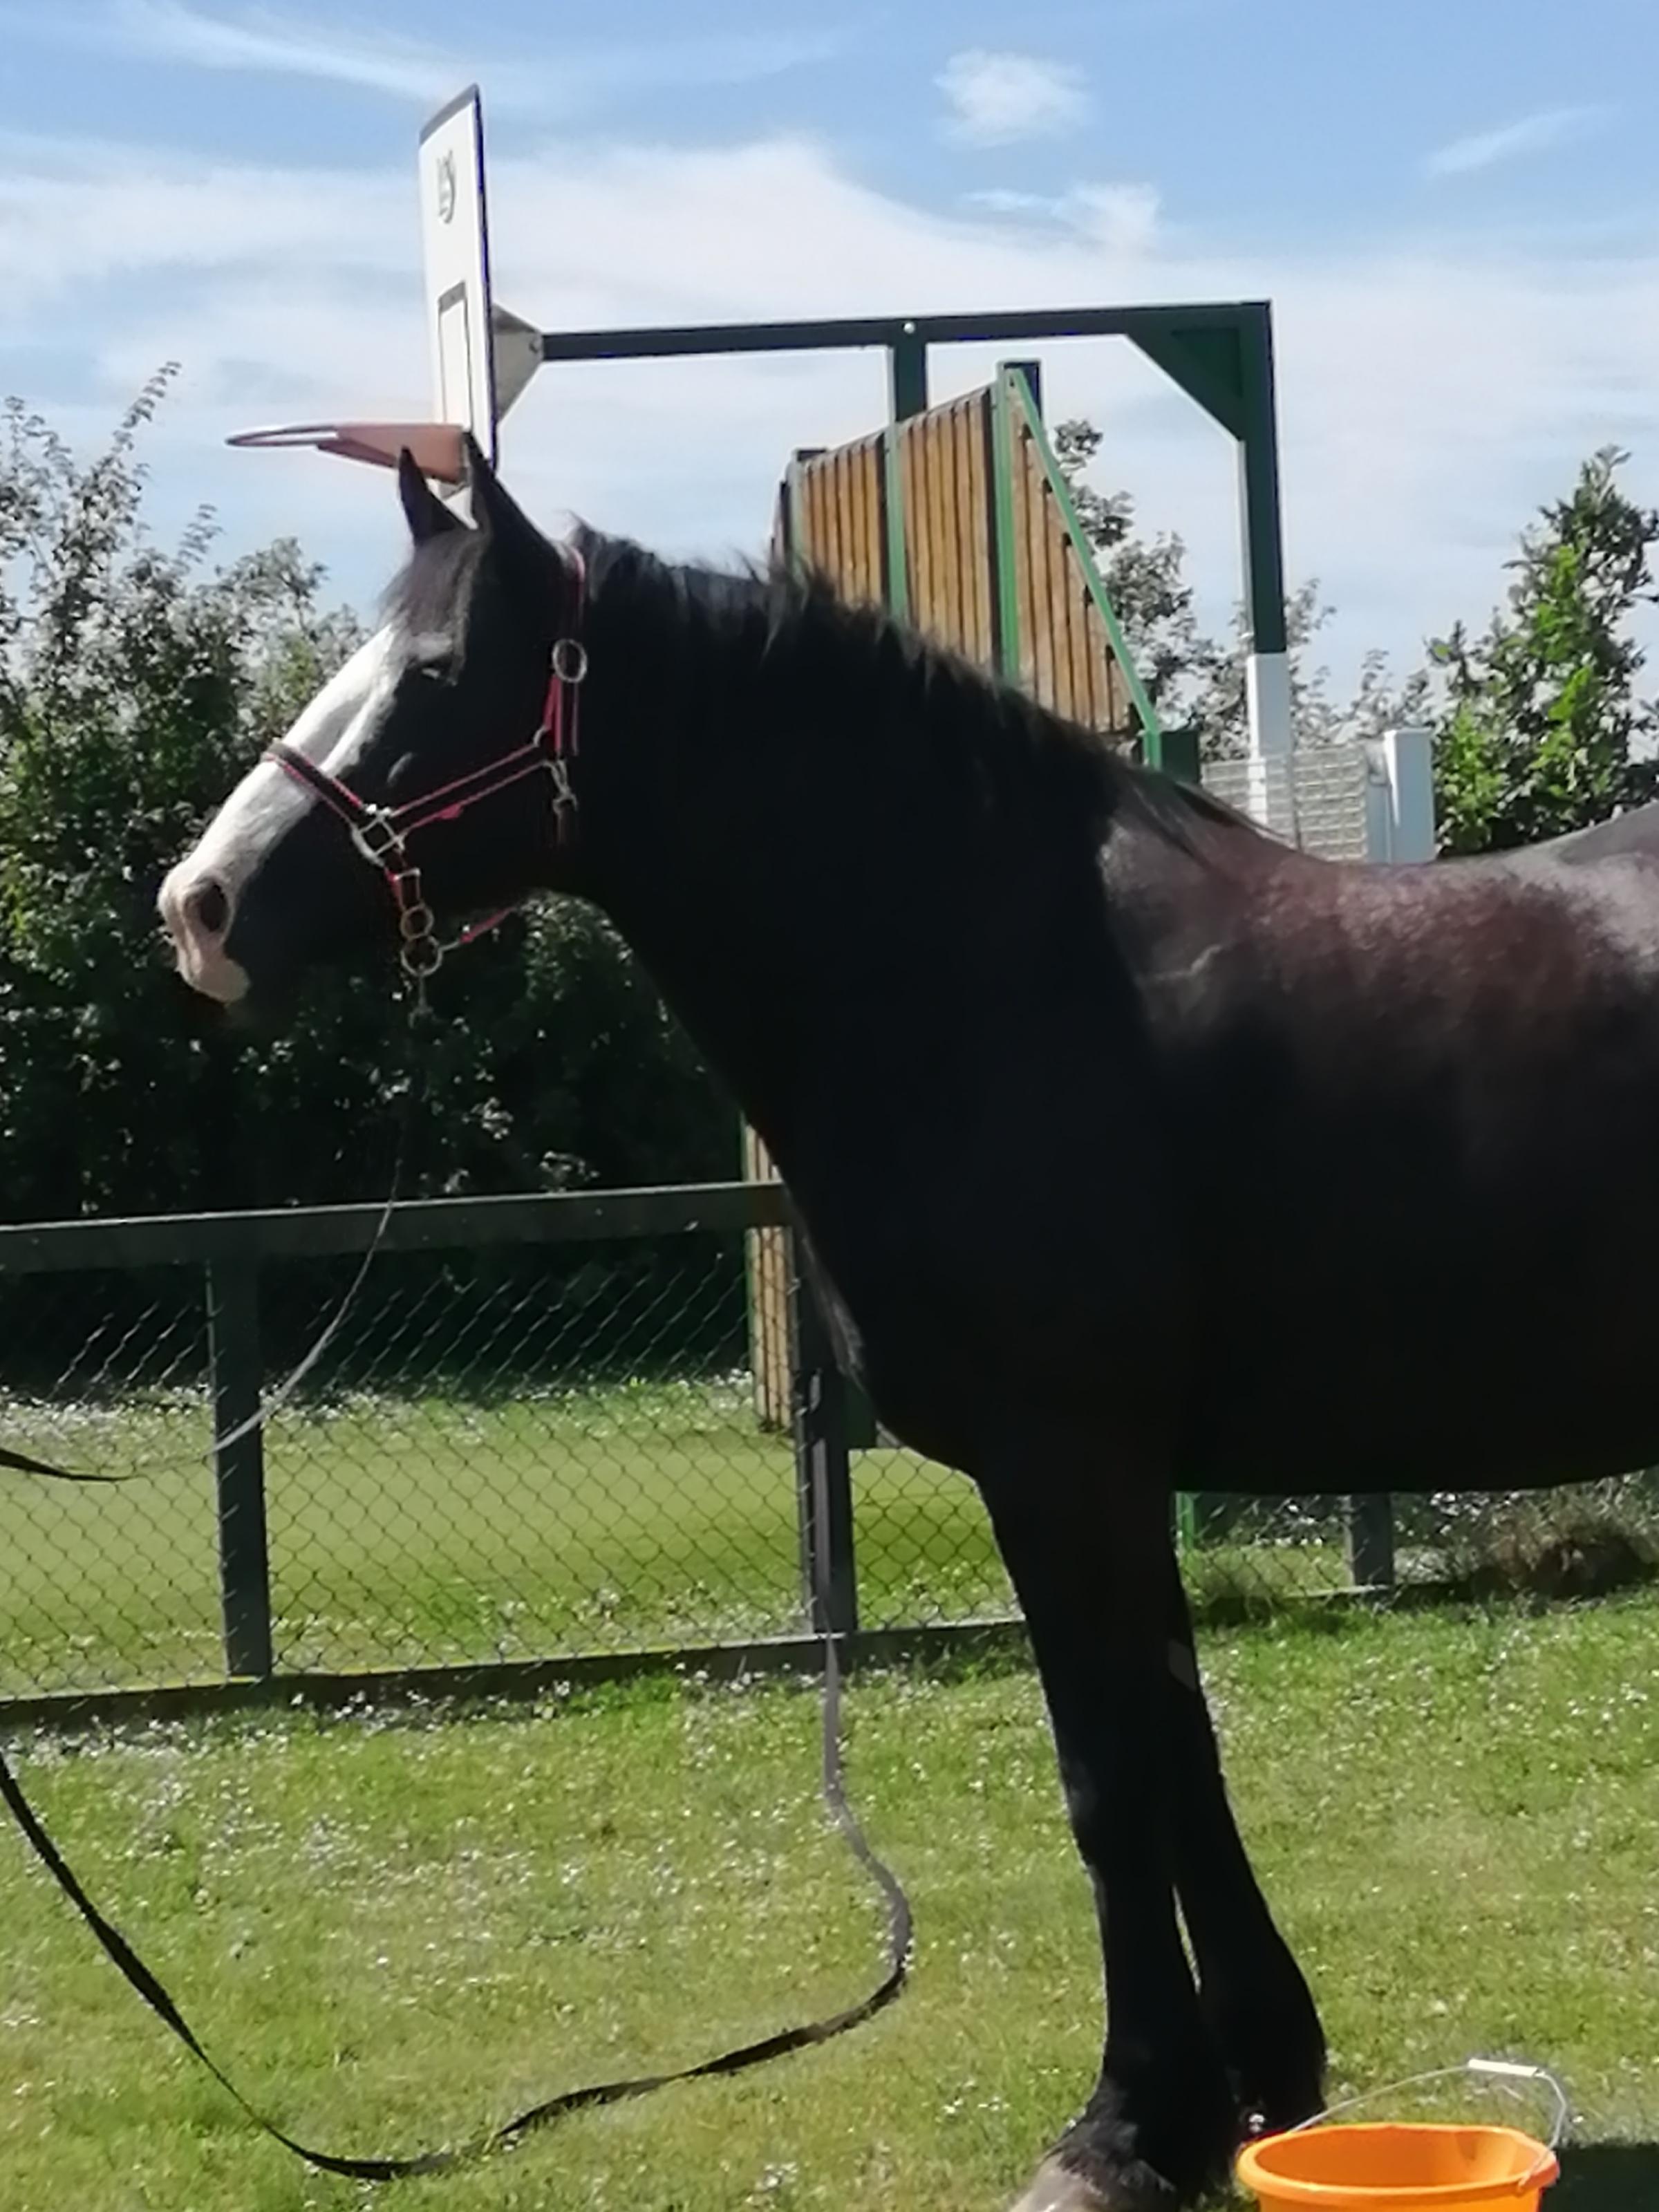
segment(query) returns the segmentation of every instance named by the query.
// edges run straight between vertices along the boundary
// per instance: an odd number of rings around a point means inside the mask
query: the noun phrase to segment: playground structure
[[[1155,767],[1203,783],[1279,836],[1333,860],[1428,860],[1436,849],[1427,732],[1401,729],[1364,742],[1296,749],[1288,649],[1271,306],[1260,301],[567,331],[539,330],[493,299],[482,101],[473,86],[434,113],[419,136],[420,198],[433,419],[426,423],[342,422],[248,433],[238,443],[314,446],[337,456],[390,465],[406,445],[459,510],[467,502],[460,434],[469,430],[495,464],[501,421],[542,367],[574,362],[878,349],[886,354],[889,411],[886,423],[835,451],[801,447],[786,466],[774,517],[774,551],[815,568],[849,599],[875,603]],[[1202,761],[1197,732],[1164,730],[1142,685],[1042,423],[1041,362],[1006,359],[988,386],[929,404],[933,354],[951,345],[1027,345],[1106,336],[1127,339],[1232,438],[1238,461],[1247,745],[1242,757]],[[769,1228],[750,1237],[751,1343],[758,1417],[769,1427],[788,1422],[796,1364],[787,1231]],[[744,1175],[752,1181],[775,1177],[759,1139],[744,1131]],[[852,1441],[874,1441],[866,1414]]]

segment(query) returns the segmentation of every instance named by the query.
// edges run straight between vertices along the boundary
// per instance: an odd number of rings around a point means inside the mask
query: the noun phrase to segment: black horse
[[[1230,1812],[1169,1530],[1173,1487],[1234,1492],[1538,1486],[1621,1472],[1658,1455],[1659,830],[1650,820],[1522,856],[1421,866],[1337,866],[1290,850],[1201,793],[1139,769],[1004,685],[805,579],[676,568],[597,534],[556,546],[532,527],[473,452],[476,529],[459,526],[404,457],[401,491],[415,545],[386,624],[230,799],[161,898],[183,973],[222,1000],[263,992],[316,961],[381,941],[430,968],[443,927],[544,890],[585,896],[609,914],[765,1141],[793,1192],[844,1356],[896,1436],[979,1483],[1030,1627],[1103,1944],[1109,2021],[1099,2082],[1022,2201],[1028,2212],[1140,2212],[1189,2200],[1224,2175],[1244,2130],[1297,2123],[1320,2106],[1324,2049],[1315,2004],[1262,1898]]]

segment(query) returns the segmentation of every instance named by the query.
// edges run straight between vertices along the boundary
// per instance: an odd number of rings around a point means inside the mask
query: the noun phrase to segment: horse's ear
[[[444,532],[464,527],[459,518],[434,494],[408,447],[401,448],[397,466],[400,498],[413,541],[417,545]]]
[[[464,441],[474,523],[508,559],[523,558],[534,562],[538,567],[547,558],[550,549],[541,533],[506,492],[480,447],[468,432]]]

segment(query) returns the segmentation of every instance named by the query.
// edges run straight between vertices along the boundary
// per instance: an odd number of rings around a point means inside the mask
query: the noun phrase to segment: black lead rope
[[[680,2069],[589,2085],[556,2094],[464,2144],[403,2156],[346,2156],[318,2150],[285,2130],[253,2104],[205,2047],[164,1984],[92,1899],[34,1812],[5,1759],[0,1753],[0,1796],[49,1874],[130,1985],[262,2130],[314,2168],[349,2179],[377,2182],[441,2172],[491,2153],[574,2111],[643,2096],[673,2083],[738,2072],[802,2048],[830,2040],[872,2016],[899,1995],[908,1978],[913,1945],[913,1912],[902,1885],[869,1844],[845,1794],[840,1657],[835,1637],[823,1638],[823,1796],[835,1824],[884,1899],[887,1921],[887,1967],[880,1980],[861,2000],[830,2015],[781,2031]]]
[[[0,1445],[0,1468],[22,1473],[63,1482],[87,1485],[110,1485],[125,1482],[130,1477],[66,1469]]]
[[[257,1430],[283,1407],[329,1348],[355,1308],[367,1277],[386,1242],[402,1192],[417,1106],[425,1091],[422,1063],[415,1048],[417,1024],[422,1017],[422,1000],[411,1000],[404,1078],[405,1087],[390,1187],[368,1245],[348,1287],[303,1357],[273,1390],[261,1393],[256,1410],[231,1431],[213,1439],[213,1453],[216,1456]],[[0,1468],[79,1486],[119,1486],[151,1476],[159,1470],[149,1468],[125,1475],[68,1468],[0,1445]]]
[[[496,2150],[574,2111],[641,2097],[672,2083],[738,2073],[802,2048],[828,2041],[873,2016],[900,1994],[908,1978],[914,1934],[912,1907],[900,1881],[869,1844],[845,1790],[841,1661],[837,1639],[827,1632],[823,1638],[823,1685],[821,1788],[832,1821],[884,1899],[887,1919],[886,1968],[865,1997],[831,2014],[780,2031],[681,2069],[593,2084],[558,2094],[463,2144],[404,2156],[351,2157],[317,2150],[286,2131],[254,2105],[208,2051],[164,1984],[89,1896],[29,1803],[3,1754],[0,1753],[0,1797],[35,1854],[125,1979],[258,2128],[314,2168],[349,2179],[377,2182],[441,2172]],[[414,1042],[418,1001],[411,1010],[409,1082],[391,1189],[373,1237],[353,1280],[314,1344],[282,1384],[240,1428],[215,1441],[218,1449],[263,1424],[308,1373],[343,1325],[386,1237],[401,1186],[417,1094]],[[132,1478],[73,1471],[0,1446],[0,1468],[77,1484],[112,1484]],[[828,1521],[823,1472],[814,1469],[818,1522]],[[813,1598],[821,1619],[827,1600],[820,1565]]]

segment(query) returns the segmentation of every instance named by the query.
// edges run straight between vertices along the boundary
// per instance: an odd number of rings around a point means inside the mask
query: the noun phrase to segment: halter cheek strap
[[[565,844],[579,804],[569,769],[580,750],[580,696],[589,665],[580,635],[586,595],[586,565],[573,547],[567,555],[571,587],[566,629],[552,646],[541,717],[533,737],[496,760],[394,808],[374,805],[283,739],[270,744],[264,756],[310,792],[344,824],[359,854],[380,872],[387,885],[398,921],[400,964],[416,982],[434,973],[448,953],[495,927],[512,908],[505,908],[448,941],[438,938],[434,912],[426,899],[420,867],[409,855],[406,840],[419,830],[457,819],[473,805],[533,775],[550,776],[556,840]]]

